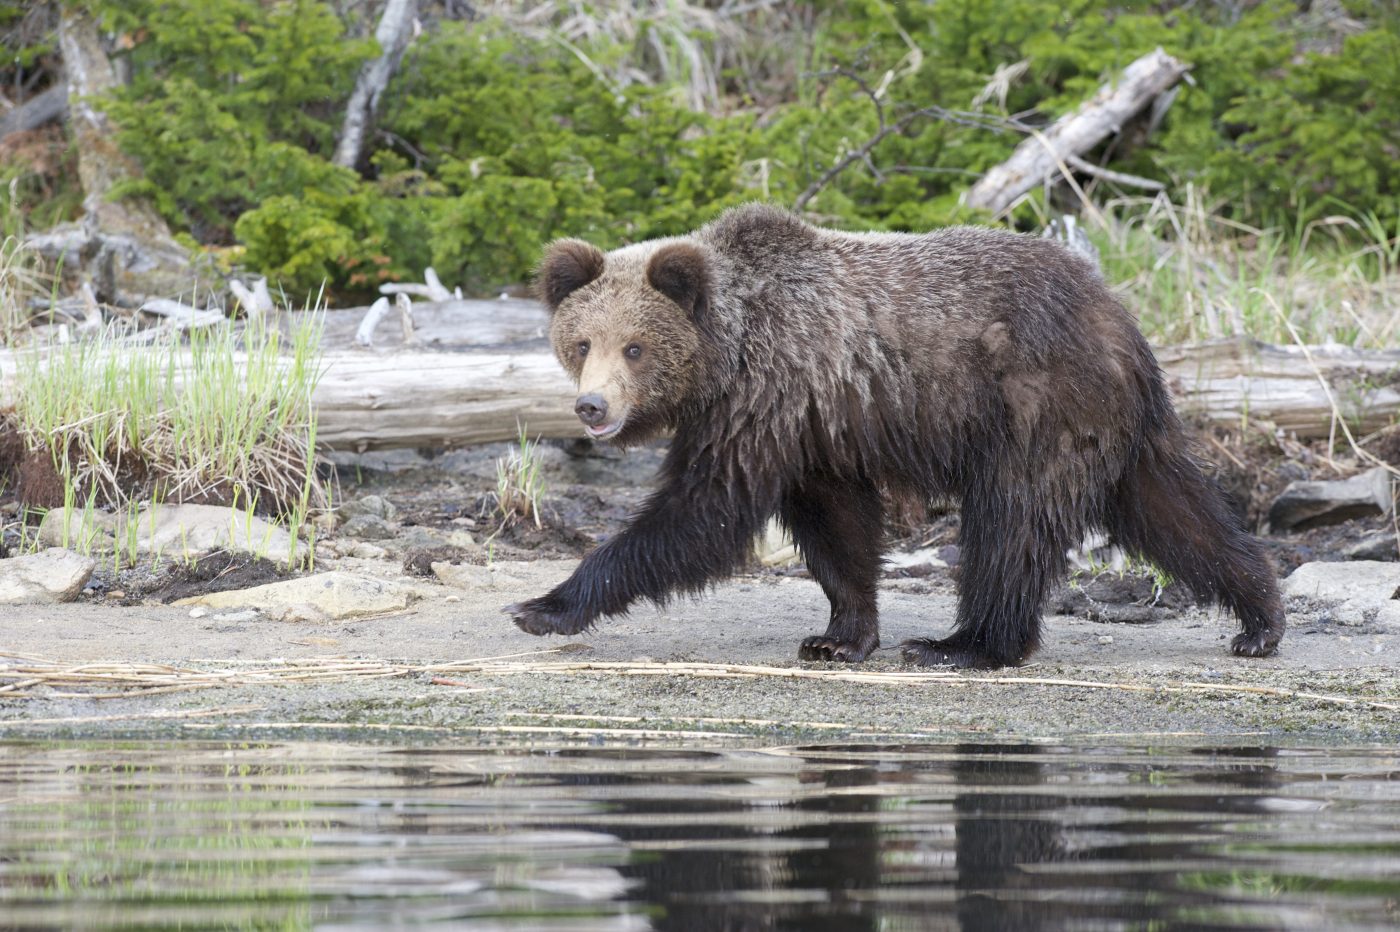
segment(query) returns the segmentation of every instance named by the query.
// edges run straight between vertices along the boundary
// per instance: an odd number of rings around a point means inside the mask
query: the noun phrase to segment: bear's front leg
[[[592,626],[600,617],[624,614],[636,600],[646,599],[661,604],[675,594],[701,592],[711,582],[731,574],[749,553],[760,522],[760,509],[743,506],[734,495],[716,494],[708,487],[670,481],[650,497],[643,509],[628,527],[587,555],[570,578],[545,595],[503,608],[521,629],[535,635],[554,634],[575,635]]]
[[[799,646],[799,660],[861,662],[879,646],[876,589],[882,554],[883,508],[879,493],[871,483],[862,479],[849,480],[830,476],[812,476],[785,497],[779,515],[790,531],[812,576],[821,586],[831,605],[830,621],[825,634],[804,639]]]

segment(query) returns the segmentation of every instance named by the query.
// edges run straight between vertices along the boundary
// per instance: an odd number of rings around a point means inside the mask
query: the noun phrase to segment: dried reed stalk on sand
[[[1010,673],[992,676],[946,671],[910,670],[878,671],[695,662],[659,662],[545,661],[525,658],[556,652],[547,651],[429,664],[335,657],[267,661],[232,669],[216,661],[195,661],[215,665],[210,670],[149,663],[105,662],[67,665],[35,656],[0,652],[0,698],[129,698],[158,693],[225,687],[352,679],[415,677],[443,680],[445,674],[496,677],[530,675],[675,676],[708,678],[820,680],[876,686],[965,686],[1043,687],[1133,692],[1151,695],[1178,694],[1256,695],[1399,712],[1400,703],[1374,697],[1330,695],[1273,687],[1185,681],[1163,684],[1047,678]],[[438,684],[458,688],[456,680]]]

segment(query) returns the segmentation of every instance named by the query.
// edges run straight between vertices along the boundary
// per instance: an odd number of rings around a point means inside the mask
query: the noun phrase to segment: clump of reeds
[[[507,456],[497,460],[496,511],[503,528],[520,520],[532,520],[538,529],[542,525],[541,508],[546,488],[538,452],[538,440],[529,441],[525,428],[521,426],[516,446]]]
[[[1400,339],[1400,229],[1387,229],[1375,215],[1339,208],[1337,213],[1284,228],[1258,228],[1231,219],[1203,191],[1188,185],[1183,203],[1175,203],[1165,196],[1110,199],[1102,208],[1103,226],[1095,231],[1106,277],[1139,315],[1144,330],[1153,342],[1176,343],[1246,336],[1274,343],[1344,344],[1364,348],[1390,348]]]
[[[190,331],[187,341],[173,330],[148,343],[136,343],[111,328],[90,338],[20,357],[15,418],[28,450],[47,453],[62,487],[65,512],[100,508],[130,517],[140,503],[198,502],[234,505],[280,517],[296,538],[311,510],[328,507],[328,491],[315,474],[316,421],[310,398],[319,376],[320,316],[310,312],[299,317],[284,334],[275,320],[255,316],[239,331],[230,324]]]

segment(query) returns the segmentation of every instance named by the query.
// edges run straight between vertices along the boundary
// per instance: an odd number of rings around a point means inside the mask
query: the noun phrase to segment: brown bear
[[[987,668],[1020,662],[1038,647],[1046,591],[1066,570],[1067,551],[1095,527],[1188,585],[1199,597],[1227,605],[1243,624],[1232,650],[1247,657],[1272,654],[1285,630],[1282,606],[1271,565],[1190,456],[1155,358],[1132,319],[1091,265],[1051,240],[980,228],[949,228],[922,235],[842,232],[814,227],[774,206],[736,207],[691,235],[641,243],[605,254],[587,243],[566,239],[551,245],[539,269],[538,292],[552,313],[551,340],[559,360],[580,385],[576,411],[589,436],[628,445],[674,430],[657,488],[627,528],[592,551],[569,579],[543,596],[504,608],[526,632],[575,634],[645,598],[660,604],[677,593],[698,593],[748,560],[756,535],[774,514],[786,526],[832,605],[827,630],[800,643],[800,659],[860,662],[879,645],[876,592],[883,552],[883,493],[955,498],[962,506],[960,603],[951,637],[905,641],[902,656],[915,663]]]

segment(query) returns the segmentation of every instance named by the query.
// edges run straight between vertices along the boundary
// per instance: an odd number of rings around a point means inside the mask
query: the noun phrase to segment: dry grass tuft
[[[1247,336],[1273,343],[1343,344],[1360,348],[1392,348],[1400,339],[1400,230],[1386,230],[1373,215],[1337,213],[1291,229],[1260,229],[1228,219],[1206,193],[1188,185],[1184,203],[1174,203],[1165,196],[1119,198],[1103,204],[1104,225],[1093,233],[1103,259],[1104,274],[1139,316],[1145,333],[1155,342],[1168,344]]]

